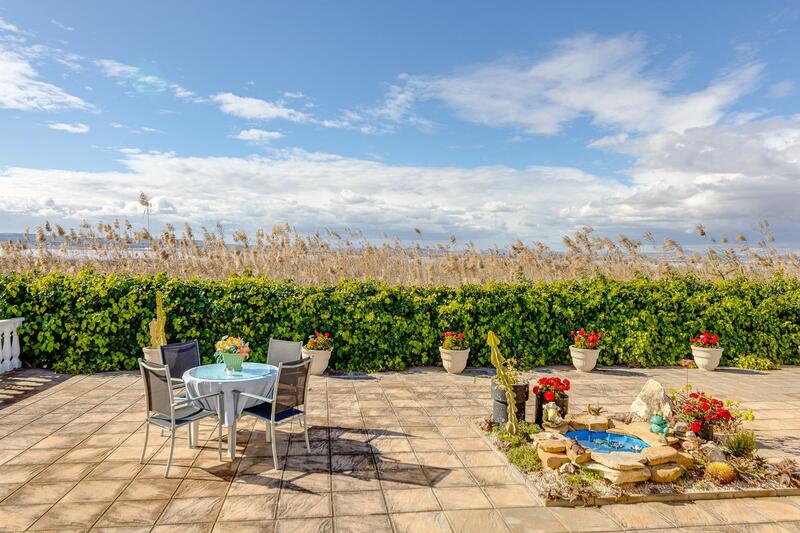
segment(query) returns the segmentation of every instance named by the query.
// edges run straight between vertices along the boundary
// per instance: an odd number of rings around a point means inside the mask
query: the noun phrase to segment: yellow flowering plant
[[[214,345],[216,350],[215,355],[218,360],[225,354],[233,354],[237,353],[241,355],[244,360],[249,358],[250,349],[249,344],[240,338],[226,335]]]

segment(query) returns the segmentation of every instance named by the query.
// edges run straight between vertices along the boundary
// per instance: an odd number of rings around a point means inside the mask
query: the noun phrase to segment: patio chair
[[[182,377],[185,371],[197,367],[201,365],[199,348],[197,339],[189,342],[168,344],[160,346],[161,364],[169,367],[173,389],[179,389],[184,387],[184,383]]]
[[[297,361],[301,358],[302,342],[289,341],[270,338],[267,357],[267,363],[276,366],[280,363],[285,363]]]
[[[279,363],[276,379],[271,398],[265,397],[243,392],[234,391],[234,407],[236,411],[240,396],[258,400],[262,403],[244,409],[241,415],[251,415],[266,422],[268,436],[271,436],[271,443],[274,467],[278,468],[275,426],[298,416],[304,430],[304,436],[307,448],[310,454],[310,447],[305,409],[305,401],[307,393],[309,371],[311,359],[303,359],[289,363]]]
[[[149,428],[152,424],[170,432],[170,449],[164,477],[168,477],[174,450],[176,429],[191,424],[207,417],[218,416],[220,421],[217,425],[218,434],[218,457],[222,461],[222,421],[224,417],[224,410],[223,391],[190,398],[188,391],[185,398],[174,398],[170,370],[168,366],[149,362],[139,359],[139,365],[145,389],[146,406],[145,433],[142,455],[140,459],[140,464],[144,462],[149,434]],[[220,411],[204,409],[193,405],[193,401],[215,397]]]

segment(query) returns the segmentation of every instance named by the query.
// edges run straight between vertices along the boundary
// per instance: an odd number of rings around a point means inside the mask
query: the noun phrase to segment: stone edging
[[[713,500],[786,496],[800,496],[800,488],[756,489],[749,489],[726,491],[713,491],[678,494],[642,494],[624,495],[620,497],[590,497],[585,500],[579,498],[574,500],[546,500],[540,497],[536,489],[532,487],[527,475],[509,461],[506,455],[498,449],[494,443],[486,435],[475,426],[475,421],[471,420],[469,425],[492,449],[525,485],[532,494],[547,507],[573,507],[596,506],[615,504],[627,504],[653,502],[684,502],[702,500]]]

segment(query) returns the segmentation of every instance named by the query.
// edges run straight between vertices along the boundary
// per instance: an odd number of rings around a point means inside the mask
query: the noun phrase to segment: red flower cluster
[[[538,380],[538,385],[533,387],[532,392],[535,394],[541,394],[543,399],[548,402],[551,402],[566,396],[566,391],[570,390],[570,382],[567,378],[551,377],[543,377]]]
[[[306,350],[331,350],[333,346],[333,340],[329,332],[322,333],[315,330],[314,335],[311,335],[305,345]]]
[[[587,332],[584,327],[576,331],[571,331],[570,333],[574,338],[574,347],[581,349],[595,349],[599,347],[599,341],[603,336],[603,332],[593,331]]]
[[[699,347],[716,348],[720,339],[719,335],[713,334],[706,331],[701,334],[697,337],[690,338],[692,345]]]
[[[462,350],[467,348],[468,346],[464,339],[465,339],[465,335],[462,333],[454,331],[448,331],[444,333],[444,338],[442,344],[442,348],[449,350]]]
[[[455,336],[456,340],[461,340],[465,337],[463,333],[458,333],[454,331],[449,331],[444,333],[445,338],[446,337]]]
[[[713,426],[723,423],[735,422],[735,416],[724,406],[723,402],[713,397],[702,392],[693,392],[683,399],[679,407],[679,417],[688,422],[689,422],[691,431],[697,433],[701,431],[706,424]]]

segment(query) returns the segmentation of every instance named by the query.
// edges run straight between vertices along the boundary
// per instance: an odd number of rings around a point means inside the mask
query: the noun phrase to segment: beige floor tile
[[[396,533],[420,533],[449,532],[453,531],[443,511],[435,512],[405,513],[393,514],[389,516],[394,526]]]
[[[331,533],[334,531],[332,518],[300,518],[298,519],[286,519],[276,521],[275,533]]]
[[[63,498],[63,502],[70,502],[113,501],[124,489],[130,480],[82,480]]]
[[[164,499],[170,499],[177,489],[181,482],[181,479],[134,479],[120,495],[118,500],[141,500]]]
[[[409,468],[386,470],[378,470],[382,488],[385,490],[409,489],[429,486],[428,478],[422,468],[419,467]]]
[[[711,515],[720,523],[735,524],[741,524],[765,522],[772,521],[769,517],[758,511],[758,506],[748,503],[752,500],[746,499],[729,499],[727,500],[705,500],[697,501],[694,503],[704,511]]]
[[[513,533],[555,533],[568,531],[566,528],[548,509],[527,507],[529,508],[506,508],[498,510],[506,525]]]
[[[769,517],[771,521],[779,522],[786,521],[800,521],[800,502],[777,497],[770,498],[746,499],[747,504],[755,508],[759,514]]]
[[[219,522],[216,523],[213,529],[213,533],[273,533],[275,530],[275,523],[271,520],[260,520],[256,521],[241,521]]]
[[[372,490],[376,490],[380,489],[379,477],[376,470],[358,470],[356,471],[334,472],[331,474],[332,488],[333,491],[349,491]]]
[[[507,533],[511,531],[508,528],[497,510],[479,509],[481,510],[460,510],[444,511],[454,530],[458,532],[477,532]]]
[[[224,496],[227,492],[230,482],[225,480],[195,479],[184,479],[173,496],[175,498],[183,498],[206,497]]]
[[[140,472],[143,466],[137,462],[102,462],[87,475],[87,479],[132,479]]]
[[[475,481],[469,473],[469,470],[465,468],[441,468],[426,466],[423,469],[431,487],[473,487],[477,485]]]
[[[281,471],[256,475],[237,475],[232,481],[228,490],[228,495],[237,496],[247,496],[269,494],[277,494],[281,486]]]
[[[384,501],[383,493],[379,490],[374,491],[340,492],[333,493],[333,515],[338,516],[365,515],[386,514],[387,510]]]
[[[526,486],[521,485],[498,485],[482,487],[485,493],[495,508],[530,507],[540,506],[541,504],[530,492]]]
[[[392,533],[392,529],[388,515],[371,515],[369,516],[337,516],[333,519],[336,532],[349,533]]]
[[[216,519],[223,502],[223,497],[209,497],[205,498],[194,498],[172,499],[157,522],[160,524],[204,523],[209,522],[213,523]]]
[[[283,472],[283,477],[281,487],[283,491],[290,492],[330,492],[331,488],[331,475],[326,472],[318,472],[314,471],[308,472],[299,472],[287,470]]]
[[[426,511],[439,511],[441,508],[432,490],[428,487],[405,490],[385,490],[384,495],[389,513],[425,512]]]
[[[665,518],[671,523],[681,527],[694,526],[707,526],[720,523],[717,519],[713,516],[704,510],[694,502],[653,502],[647,504],[648,508],[656,512]]]
[[[152,528],[151,533],[208,533],[212,531],[213,523],[192,523],[190,524],[158,524]]]
[[[32,525],[31,530],[78,528],[89,528],[96,522],[109,506],[111,502],[59,502],[51,508],[38,520]]]
[[[12,458],[6,461],[5,465],[20,465],[24,464],[33,465],[48,465],[54,462],[65,453],[68,451],[65,449],[52,448],[48,449],[29,449],[17,454]]]
[[[29,483],[21,487],[12,495],[8,497],[3,501],[3,505],[34,505],[47,503],[52,504],[59,500],[75,486],[76,483],[69,481],[63,482]]]
[[[570,531],[617,531],[621,530],[621,526],[616,523],[610,516],[598,508],[550,508],[549,511]]]
[[[27,528],[48,511],[50,507],[49,503],[39,505],[0,505],[0,531],[23,531]]]
[[[517,484],[521,481],[510,468],[503,466],[490,466],[486,467],[475,467],[470,469],[470,472],[480,486],[511,484]]]
[[[441,506],[445,510],[474,509],[488,509],[493,507],[479,487],[450,487],[448,488],[434,488],[433,491]]]
[[[487,451],[491,449],[482,438],[462,438],[460,439],[452,439],[449,443],[454,450],[461,451]]]
[[[279,520],[284,518],[321,517],[326,517],[331,516],[331,493],[315,493],[289,492],[282,490],[279,496],[277,516]]]
[[[108,527],[139,526],[152,526],[156,521],[166,506],[170,501],[166,499],[159,500],[143,500],[117,501],[112,504],[98,522],[97,526]]]
[[[447,452],[417,452],[416,454],[421,465],[425,467],[429,466],[439,468],[461,468],[464,466],[456,453],[452,451]]]
[[[223,521],[274,520],[276,512],[277,494],[268,494],[266,495],[240,496],[228,496],[224,502],[218,520]]]
[[[341,472],[341,471],[364,470],[371,470],[375,468],[375,462],[372,455],[332,455],[330,459],[331,470]],[[287,470],[289,467],[288,462],[287,464]]]
[[[644,529],[667,528],[676,525],[658,512],[659,506],[655,506],[648,503],[642,503],[633,505],[627,504],[609,505],[603,506],[603,510],[610,515],[612,519],[627,529]]]
[[[461,460],[465,466],[470,467],[493,466],[500,466],[505,464],[502,459],[498,454],[493,451],[465,451],[463,452],[457,452]]]
[[[35,481],[40,482],[67,481],[78,481],[84,477],[98,465],[94,463],[80,464],[68,464],[54,463],[43,470],[36,476]],[[5,466],[3,472],[5,478],[6,472]]]

